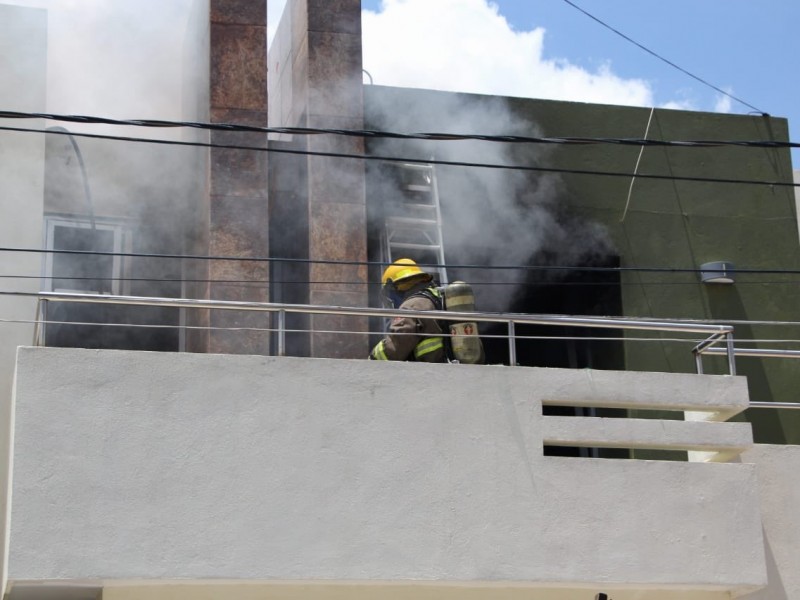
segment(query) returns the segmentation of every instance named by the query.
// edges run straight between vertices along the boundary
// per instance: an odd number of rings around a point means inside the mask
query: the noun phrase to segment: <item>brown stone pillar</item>
[[[210,0],[210,120],[214,123],[232,123],[260,126],[267,126],[267,21],[265,0]],[[266,152],[212,148],[210,154],[210,211],[209,254],[213,256],[264,257],[268,256],[268,177]],[[269,270],[267,262],[236,261],[211,261],[209,295],[210,299],[256,301],[269,301]],[[209,352],[267,354],[269,350],[268,332],[212,330],[209,336]],[[211,328],[269,328],[269,316],[265,313],[213,311],[210,318]],[[211,143],[267,148],[266,134],[224,132],[211,132]]]
[[[305,5],[307,22],[306,43],[307,59],[306,115],[308,127],[363,129],[363,98],[360,0],[299,0],[300,9]],[[366,261],[367,255],[364,165],[361,159],[332,158],[309,156],[308,164],[309,259],[324,261]],[[312,263],[310,270],[310,300],[312,304],[367,306],[366,265]],[[314,333],[311,340],[311,354],[318,357],[365,358],[368,352],[367,335],[346,335],[338,332],[367,330],[367,319],[317,316],[312,319],[313,331],[334,331],[338,333]],[[363,155],[363,139],[338,136],[311,136],[308,141],[308,150]]]

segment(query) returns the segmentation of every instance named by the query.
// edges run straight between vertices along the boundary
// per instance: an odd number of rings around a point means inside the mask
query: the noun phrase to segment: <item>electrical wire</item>
[[[482,141],[507,143],[578,145],[607,144],[641,146],[692,147],[702,148],[732,146],[756,148],[800,148],[800,144],[789,141],[760,140],[658,140],[643,138],[590,137],[578,136],[536,136],[473,134],[433,132],[407,133],[358,129],[292,127],[266,127],[228,123],[219,123],[138,119],[125,120],[94,116],[8,111],[0,111],[0,118],[15,119],[44,119],[75,123],[158,128],[191,128],[203,130],[248,133],[282,134],[308,136],[321,135],[334,135],[378,139],[422,140],[427,141]]]
[[[641,146],[634,168],[634,175],[631,179],[624,209],[620,222],[624,223],[630,205],[636,176],[644,153],[645,146]],[[655,107],[652,107],[650,111],[644,134],[644,139],[647,139],[650,128],[655,111]]]
[[[572,175],[602,176],[631,178],[634,174],[625,172],[602,171],[521,165],[517,164],[483,163],[460,161],[439,160],[430,158],[402,157],[372,154],[367,155],[258,146],[223,144],[208,142],[191,142],[174,140],[141,138],[72,132],[72,136],[139,143],[148,143],[177,146],[240,150],[295,155],[364,160],[398,163],[411,163],[447,166],[491,169]],[[800,187],[800,183],[781,181],[680,176],[637,173],[636,177],[642,179],[746,185],[766,185],[774,187]],[[62,136],[64,132],[42,129],[1,126],[0,131],[11,131],[29,133],[42,133]]]
[[[480,163],[464,161],[441,160],[429,158],[386,156],[373,154],[368,155],[268,147],[198,142],[189,142],[172,140],[89,134],[72,133],[71,135],[90,138],[142,143],[238,150],[295,155],[364,160],[375,160],[383,162],[406,163],[423,163],[432,165],[521,171],[575,175],[618,177],[630,178],[634,176],[644,179],[709,183],[756,185],[767,185],[775,187],[800,187],[800,183],[771,180],[761,180],[682,176],[590,170],[494,163]],[[35,133],[62,134],[59,131],[9,127],[0,127],[0,130]]]
[[[48,254],[60,254],[149,258],[249,262],[274,262],[304,264],[340,265],[385,267],[393,263],[384,261],[366,261],[250,256],[211,256],[180,254],[119,252],[49,249],[10,247],[0,247],[0,252],[10,252]],[[662,273],[702,273],[707,270],[696,268],[658,267],[606,267],[555,265],[511,265],[443,264],[419,262],[420,267],[431,269],[442,267],[450,269],[490,270],[554,271],[611,273],[639,272]],[[793,275],[800,274],[800,269],[750,269],[736,267],[735,274],[752,274]],[[66,279],[71,277],[60,277]]]
[[[156,277],[117,277],[40,275],[16,275],[0,274],[0,279],[92,281],[133,282],[166,283],[209,283],[217,285],[243,285],[247,284],[258,285],[272,284],[285,285],[330,285],[328,284],[379,287],[382,283],[371,281],[316,280],[236,279],[190,278]],[[639,286],[639,282],[611,281],[592,282],[572,281],[558,281],[544,280],[542,281],[475,281],[470,284],[473,288],[485,286],[532,287],[548,287],[552,286],[607,287]],[[736,286],[759,285],[800,285],[800,280],[781,281],[777,280],[742,281],[737,279]],[[701,281],[644,281],[642,285],[673,286],[698,286]]]
[[[766,112],[741,99],[697,76],[639,43],[585,10],[570,0],[562,0],[567,4],[571,6],[609,30],[653,56],[699,82],[732,99],[733,100],[750,108],[763,116],[770,116]]]

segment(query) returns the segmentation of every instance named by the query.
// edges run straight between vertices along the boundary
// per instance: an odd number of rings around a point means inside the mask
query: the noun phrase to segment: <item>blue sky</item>
[[[524,89],[497,89],[499,94],[543,96],[549,93],[560,99],[594,101],[745,114],[754,109],[728,98],[635,46],[562,0],[363,0],[365,45],[364,64],[379,84],[431,87],[431,79],[422,76],[423,70],[438,66],[420,59],[409,71],[418,73],[418,86],[407,78],[397,81],[382,64],[383,56],[404,51],[396,46],[404,38],[406,50],[414,37],[429,41],[431,36],[409,16],[412,11],[419,10],[419,20],[427,13],[445,33],[442,43],[427,50],[442,55],[452,45],[459,33],[489,53],[498,45],[502,48],[493,59],[497,61],[522,53],[533,46],[513,45],[512,38],[538,33],[537,57],[528,56],[529,64],[521,63],[519,69],[529,69],[531,63],[548,64],[553,68],[538,74],[540,80],[553,76],[549,92],[539,87],[526,94]],[[791,141],[800,141],[800,79],[797,75],[800,41],[796,31],[800,20],[800,0],[571,0],[586,11],[680,67],[769,114],[789,119]],[[459,74],[456,56],[440,72],[447,72],[446,81],[437,80],[436,87],[490,93],[505,84],[495,78],[516,79],[512,73],[491,73],[491,59],[487,59],[486,87],[476,90],[475,73]],[[381,45],[369,43],[370,32],[382,18],[400,23],[406,29],[395,44],[391,37],[391,27],[387,21],[379,36]],[[489,10],[506,21],[508,33],[490,25]],[[584,81],[565,84],[560,74],[582,72]],[[610,82],[601,98],[593,98],[585,86],[601,87]],[[469,18],[468,11],[483,15],[477,24]],[[800,151],[793,152],[795,168],[800,168]],[[510,45],[497,44],[501,35]],[[393,64],[394,71],[402,70],[402,65]],[[403,12],[409,13],[408,22],[402,19]],[[460,88],[458,78],[465,79]]]

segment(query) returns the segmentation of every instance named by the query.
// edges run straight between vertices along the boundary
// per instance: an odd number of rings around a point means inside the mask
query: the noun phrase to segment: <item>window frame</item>
[[[60,227],[67,227],[75,229],[113,231],[113,254],[110,278],[111,284],[111,295],[130,295],[130,281],[125,279],[125,275],[130,271],[130,257],[121,256],[122,253],[131,253],[131,230],[119,220],[95,219],[94,224],[89,218],[60,215],[44,215],[44,250],[58,250],[54,245],[55,228]],[[42,291],[94,294],[101,295],[98,291],[74,288],[54,287],[53,270],[55,253],[51,252],[45,252],[42,270],[42,278],[41,287]],[[105,279],[103,276],[96,279]]]

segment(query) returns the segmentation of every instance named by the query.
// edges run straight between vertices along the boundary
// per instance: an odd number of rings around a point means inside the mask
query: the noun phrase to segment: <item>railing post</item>
[[[695,350],[694,355],[695,355],[696,371],[697,374],[703,374],[702,352]]]
[[[35,313],[35,321],[33,337],[33,346],[41,346],[40,334],[42,317],[42,303],[47,301],[41,298],[37,298]]]
[[[286,310],[278,310],[278,356],[285,356],[286,352],[286,341],[285,337],[286,329]]]
[[[508,325],[509,349],[509,366],[517,366],[517,361],[515,339],[515,324],[513,320],[509,320]]]
[[[732,332],[726,334],[727,355],[728,359],[729,373],[731,375],[736,375],[735,354],[735,350],[733,334]]]

